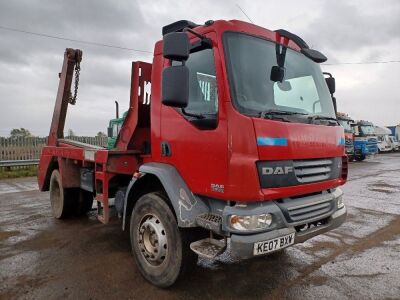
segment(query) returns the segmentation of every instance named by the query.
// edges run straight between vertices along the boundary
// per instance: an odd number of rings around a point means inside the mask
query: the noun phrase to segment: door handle
[[[170,142],[164,141],[162,142],[161,143],[161,155],[163,156],[167,156],[167,157],[172,155],[171,147],[169,143]]]

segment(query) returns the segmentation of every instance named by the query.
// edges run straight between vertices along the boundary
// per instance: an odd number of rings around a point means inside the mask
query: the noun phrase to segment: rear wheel
[[[152,193],[142,196],[137,202],[132,213],[130,228],[130,234],[132,250],[134,256],[141,274],[149,281],[153,284],[160,287],[168,287],[175,283],[177,279],[187,272],[194,268],[197,262],[197,255],[190,250],[190,243],[195,237],[190,229],[182,229],[178,228],[177,222],[173,213],[163,197],[157,193]]]
[[[72,189],[67,189],[63,188],[62,183],[61,176],[58,170],[56,168],[52,173],[50,180],[50,199],[53,216],[58,219],[62,219],[70,216],[73,203],[74,194]]]
[[[59,170],[55,169],[52,173],[50,181],[50,199],[52,211],[55,218],[59,219],[63,219],[71,216],[72,215],[79,216],[84,215],[92,208],[93,202],[93,193],[83,190],[79,188],[63,188],[61,176]]]
[[[76,189],[76,193],[77,193],[75,200],[76,201],[77,201],[74,206],[74,213],[79,216],[84,215],[89,211],[90,211],[93,205],[93,199],[94,201],[93,193],[80,189]]]

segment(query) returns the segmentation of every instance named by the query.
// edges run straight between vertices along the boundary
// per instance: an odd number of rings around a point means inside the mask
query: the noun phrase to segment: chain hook
[[[71,105],[75,105],[76,103],[77,96],[79,84],[80,70],[80,63],[82,59],[82,51],[77,49],[75,53],[75,74],[74,91],[74,95],[72,96],[71,90],[70,93],[68,101]]]

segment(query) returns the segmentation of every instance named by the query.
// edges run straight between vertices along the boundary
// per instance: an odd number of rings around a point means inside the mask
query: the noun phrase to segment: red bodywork
[[[267,189],[261,189],[255,162],[261,160],[277,160],[319,158],[344,156],[344,145],[336,142],[344,137],[343,127],[282,122],[250,117],[240,114],[232,105],[227,75],[222,38],[223,32],[228,31],[244,32],[271,40],[285,43],[294,50],[299,51],[299,47],[286,39],[281,39],[279,34],[249,23],[238,21],[216,21],[210,26],[197,27],[196,31],[212,39],[215,60],[218,94],[218,127],[212,130],[201,130],[190,123],[176,110],[161,104],[161,76],[163,68],[171,64],[162,54],[162,41],[157,42],[154,51],[153,65],[141,62],[133,63],[132,74],[131,101],[129,112],[119,136],[116,151],[94,150],[94,160],[85,159],[85,149],[58,141],[56,145],[49,145],[43,149],[39,171],[39,186],[42,191],[47,189],[51,164],[55,162],[66,170],[70,165],[83,166],[93,165],[96,169],[96,183],[102,181],[103,189],[97,192],[97,199],[102,202],[107,196],[108,180],[119,174],[133,174],[141,164],[149,162],[160,162],[174,165],[193,193],[218,199],[247,202],[269,200],[315,192],[336,187],[345,183],[345,174],[338,179],[304,185]],[[267,147],[257,146],[256,140],[258,136],[288,138],[288,147],[271,146]],[[151,104],[144,100],[143,85],[151,80]],[[172,156],[162,156],[160,144],[164,141],[168,141],[172,152]],[[79,184],[73,178],[76,174],[72,176],[64,176],[63,184],[69,186]],[[151,144],[151,153],[143,154],[142,147],[144,142]],[[211,189],[212,183],[223,187],[223,193]],[[198,37],[190,35],[191,42],[197,41]],[[71,162],[66,165],[63,161]],[[57,102],[63,100],[58,97]]]

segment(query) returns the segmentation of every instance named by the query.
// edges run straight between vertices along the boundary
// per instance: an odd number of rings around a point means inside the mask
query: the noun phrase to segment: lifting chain
[[[75,72],[74,92],[74,93],[73,97],[71,91],[70,90],[68,102],[72,105],[75,105],[76,103],[77,96],[79,83],[80,69],[80,64],[82,56],[82,52],[79,50],[75,50],[77,51],[76,55]]]

